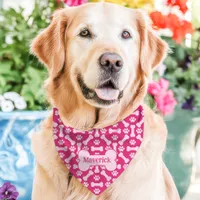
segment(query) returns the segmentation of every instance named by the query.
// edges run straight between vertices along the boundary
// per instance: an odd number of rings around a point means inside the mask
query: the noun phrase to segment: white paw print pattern
[[[104,129],[100,129],[100,132],[104,134],[108,131],[107,130],[103,128]]]
[[[75,146],[72,146],[68,149],[71,149],[69,150],[73,152],[77,149],[76,148]]]
[[[100,189],[95,188],[94,191],[95,194],[99,194],[100,193]]]
[[[116,128],[117,126],[118,128],[118,123],[117,123],[114,125],[112,126]]]
[[[124,164],[123,167],[125,170],[128,166],[128,164]]]
[[[99,181],[100,180],[100,176],[96,175],[95,174],[94,179],[95,181]]]
[[[55,122],[53,122],[53,127],[57,127],[59,125]]]
[[[124,128],[126,129],[123,129],[123,131],[125,134],[129,133],[129,129],[128,128]]]
[[[69,164],[67,163],[66,165],[69,170],[71,168],[71,164]]]
[[[122,152],[122,150],[123,152],[125,148],[123,146],[119,146],[118,150]]]
[[[78,171],[76,172],[77,176],[81,176],[82,175],[82,171]]]
[[[84,182],[83,184],[86,188],[87,187],[89,186],[88,182]]]
[[[140,134],[142,133],[142,129],[141,128],[137,128],[136,131],[139,135]]]
[[[58,139],[58,136],[56,134],[54,134],[54,138],[56,140]],[[55,132],[54,132],[55,133]]]
[[[64,157],[64,153],[59,153],[60,157],[63,158]]]
[[[131,117],[129,120],[131,121],[129,122],[135,122],[136,120],[136,118],[135,117]]]
[[[63,140],[59,140],[58,143],[59,145],[63,145],[64,143],[64,141]]]
[[[98,139],[94,140],[94,144],[97,145],[101,144],[100,143],[100,140],[96,140]]]
[[[81,140],[82,138],[82,136],[81,135],[77,135],[76,138],[77,140]]]
[[[113,135],[112,138],[113,140],[117,140],[118,138],[118,136],[117,135]]]
[[[112,149],[110,146],[106,146],[105,149],[106,151]]]
[[[76,162],[79,163],[80,161],[79,157],[78,159],[77,157]]]
[[[135,153],[130,153],[129,155],[132,159],[135,155]]]
[[[66,133],[70,133],[71,132],[70,128],[66,128],[65,131]]]
[[[89,147],[88,146],[84,146],[83,149],[84,150],[88,151],[89,149]]]
[[[112,174],[113,176],[117,176],[118,174],[118,172],[117,171],[113,171]]]
[[[108,187],[112,184],[110,182],[106,182],[105,185],[107,187]]]
[[[132,139],[132,140],[129,141],[130,144],[133,145],[137,142],[136,141]]]

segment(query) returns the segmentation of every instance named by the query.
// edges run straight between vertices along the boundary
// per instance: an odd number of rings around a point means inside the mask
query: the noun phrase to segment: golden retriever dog
[[[154,68],[162,62],[168,49],[167,44],[163,41],[153,32],[149,18],[142,11],[131,9],[114,4],[101,2],[102,3],[90,3],[76,7],[69,7],[56,11],[50,25],[33,40],[31,50],[48,68],[49,76],[45,83],[45,87],[52,106],[57,108],[64,123],[79,130],[90,130],[94,128],[102,128],[116,123],[132,113],[139,105],[143,105],[144,111],[144,136],[142,144],[136,155],[122,175],[117,179],[102,193],[98,196],[93,194],[74,177],[69,172],[57,153],[54,142],[52,126],[52,114],[43,123],[40,131],[34,134],[32,140],[32,147],[37,163],[32,196],[32,200],[180,200],[179,196],[173,180],[162,159],[162,155],[166,144],[167,130],[163,119],[144,104],[144,98],[146,94],[148,82],[151,78]]]

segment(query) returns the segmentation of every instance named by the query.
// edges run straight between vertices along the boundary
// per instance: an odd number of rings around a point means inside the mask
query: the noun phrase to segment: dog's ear
[[[156,34],[152,28],[151,23],[151,21],[147,14],[143,11],[137,10],[136,13],[137,25],[139,33],[140,39],[140,65],[141,67],[148,79],[151,79],[153,71],[156,67],[158,65],[164,60],[167,54],[168,48],[168,44],[164,41],[158,36]]]
[[[62,9],[55,12],[52,18],[52,20],[51,24],[36,37],[33,41],[31,45],[31,49],[32,53],[38,57],[40,61],[46,65],[50,74],[50,75],[55,76],[63,68],[65,61],[65,33],[67,25],[67,19],[68,19],[65,13],[66,13],[66,9]]]

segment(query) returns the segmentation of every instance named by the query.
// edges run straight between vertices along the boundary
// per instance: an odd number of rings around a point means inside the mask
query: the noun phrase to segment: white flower
[[[1,104],[1,108],[3,112],[10,112],[14,110],[14,106],[12,102],[9,100],[4,100],[6,101],[2,101]]]
[[[163,74],[164,74],[167,67],[167,66],[162,63],[160,65],[156,67],[156,71],[158,72],[159,76],[163,76]]]
[[[0,105],[1,107],[1,102],[4,101],[5,101],[5,99],[1,94],[0,96]]]
[[[18,93],[14,92],[7,92],[3,94],[3,95],[5,99],[14,101],[18,98],[20,98],[20,95]]]
[[[27,106],[27,105],[23,97],[18,97],[20,98],[16,98],[14,101],[15,107],[20,110],[22,110],[26,108]]]

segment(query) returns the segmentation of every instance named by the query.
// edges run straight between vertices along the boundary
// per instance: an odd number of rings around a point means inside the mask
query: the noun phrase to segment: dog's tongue
[[[110,88],[96,88],[95,91],[97,95],[100,99],[107,100],[117,100],[119,95],[119,90]]]

